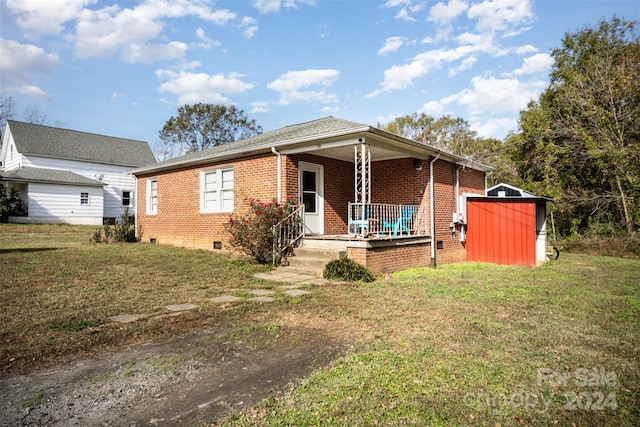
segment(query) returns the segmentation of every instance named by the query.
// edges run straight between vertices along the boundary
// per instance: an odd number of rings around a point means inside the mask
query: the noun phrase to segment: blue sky
[[[185,103],[224,103],[239,106],[266,131],[330,115],[367,124],[386,123],[401,115],[424,112],[435,117],[449,115],[467,120],[480,136],[502,138],[517,126],[518,113],[547,86],[553,48],[559,47],[565,34],[616,16],[631,20],[640,17],[640,2],[633,0],[438,0],[265,0],[243,1],[178,0],[0,0],[0,95],[14,99],[14,120],[24,120],[24,109],[34,106],[46,114],[48,122],[79,130],[148,141],[153,146],[164,123]]]

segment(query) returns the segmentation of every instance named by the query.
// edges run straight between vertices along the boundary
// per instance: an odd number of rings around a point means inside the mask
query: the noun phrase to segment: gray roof
[[[132,167],[139,167],[157,162],[147,142],[136,140],[120,138],[59,128],[8,120],[8,125],[18,150],[21,154],[63,159]]]
[[[273,147],[278,149],[297,144],[302,144],[335,137],[359,135],[367,133],[408,145],[436,153],[441,151],[431,147],[367,125],[329,116],[325,118],[284,127],[279,129],[248,138],[217,146],[201,151],[189,153],[185,155],[133,170],[131,173],[136,174],[152,173],[201,164],[225,158],[230,158],[251,155],[268,152]],[[453,155],[448,155],[453,161],[460,160],[469,160]]]
[[[12,171],[0,174],[0,177],[7,181],[20,182],[34,182],[71,185],[90,186],[98,187],[107,185],[97,180],[90,179],[68,171],[41,168],[23,167]]]

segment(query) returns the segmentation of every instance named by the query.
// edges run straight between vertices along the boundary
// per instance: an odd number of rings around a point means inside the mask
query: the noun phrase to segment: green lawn
[[[559,260],[537,268],[468,263],[407,270],[369,284],[333,284],[315,288],[311,294],[295,299],[280,299],[264,306],[245,302],[223,305],[211,303],[210,298],[223,294],[245,295],[250,289],[275,287],[279,284],[253,278],[254,273],[265,269],[242,258],[216,253],[142,244],[107,245],[90,243],[93,227],[0,225],[0,366],[4,376],[165,337],[223,325],[237,331],[268,327],[294,331],[299,327],[320,329],[329,337],[351,345],[348,354],[293,385],[290,389],[224,421],[225,425],[307,426],[442,425],[563,425],[640,425],[640,260],[562,254]],[[195,303],[200,307],[181,316],[123,324],[108,321],[109,316],[125,313],[163,313],[165,304]]]
[[[232,416],[225,425],[307,426],[322,425],[350,426],[397,425],[417,426],[486,425],[560,425],[565,426],[640,425],[639,394],[640,372],[640,261],[564,254],[559,261],[537,268],[473,264],[442,265],[435,269],[414,269],[394,274],[392,279],[344,291],[341,303],[325,306],[326,315],[345,320],[360,338],[362,346],[328,368],[317,371],[283,396],[269,399],[251,411]]]

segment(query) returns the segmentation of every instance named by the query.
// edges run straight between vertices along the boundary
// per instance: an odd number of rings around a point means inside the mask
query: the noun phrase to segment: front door
[[[304,222],[306,234],[324,234],[324,223],[323,170],[323,166],[321,165],[303,162],[299,162],[299,188],[300,192],[299,197],[300,203],[303,203],[305,207]]]

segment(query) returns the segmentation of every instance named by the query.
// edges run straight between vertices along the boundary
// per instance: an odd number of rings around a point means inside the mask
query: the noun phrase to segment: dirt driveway
[[[286,389],[288,384],[309,374],[313,368],[327,364],[345,350],[345,344],[329,337],[319,330],[297,328],[289,330],[273,326],[238,330],[206,330],[196,335],[174,338],[168,341],[133,347],[96,359],[78,361],[70,365],[46,370],[23,376],[6,377],[0,383],[0,426],[147,426],[192,425],[204,422],[215,422],[233,411],[255,403],[276,392]]]

